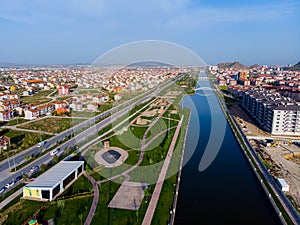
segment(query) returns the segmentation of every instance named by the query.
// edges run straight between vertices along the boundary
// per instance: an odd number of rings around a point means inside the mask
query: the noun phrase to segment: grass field
[[[82,214],[82,221],[84,222],[87,215],[90,209],[91,204],[93,199],[92,192],[92,184],[82,175],[55,201],[51,202],[42,202],[26,200],[21,200],[4,211],[0,213],[0,220],[0,224],[10,225],[15,224],[21,224],[33,216],[37,216],[38,221],[41,222],[46,221],[50,219],[54,219],[57,224],[81,224],[81,218],[80,214]],[[63,206],[59,206],[59,202],[63,202]],[[1,221],[3,217],[4,221]]]
[[[7,156],[6,152],[7,153],[11,156],[14,152],[14,154],[22,151],[34,145],[43,140],[47,139],[51,136],[49,135],[29,132],[19,131],[7,129],[0,129],[0,136],[4,135],[11,138],[11,144],[10,148],[6,151],[0,152],[0,161],[6,158]]]
[[[35,121],[17,127],[21,128],[33,130],[38,130],[46,132],[57,133],[59,133],[72,127],[84,121],[86,119],[81,119],[63,118],[46,118],[44,119]]]
[[[52,90],[40,90],[42,91],[37,91],[39,92],[31,96],[26,96],[22,97],[21,95],[20,101],[24,104],[41,104],[46,103],[51,101],[51,98],[47,98],[45,97],[54,91]]]
[[[91,225],[106,225],[110,224],[121,225],[129,225],[127,224],[134,225],[141,224],[149,202],[149,200],[143,200],[140,209],[137,211],[126,210],[120,209],[115,209],[107,207],[109,203],[117,191],[120,186],[120,180],[116,182],[112,181],[99,185],[100,194],[99,199],[99,203],[97,207],[96,212],[92,221]],[[154,187],[150,187],[152,193],[153,188]]]
[[[15,119],[8,121],[2,121],[0,122],[0,126],[12,126],[24,123],[30,121],[23,118],[15,118]]]

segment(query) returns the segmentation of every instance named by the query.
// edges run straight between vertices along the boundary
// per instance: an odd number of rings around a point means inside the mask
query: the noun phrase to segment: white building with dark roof
[[[84,161],[62,161],[38,177],[32,182],[23,187],[23,198],[34,200],[45,201],[51,201],[64,191],[69,185],[81,175],[84,169]]]

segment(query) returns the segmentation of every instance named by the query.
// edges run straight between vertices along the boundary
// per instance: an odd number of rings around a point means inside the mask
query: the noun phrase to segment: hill
[[[249,68],[249,67],[244,65],[239,62],[235,61],[236,62],[231,62],[221,63],[217,64],[218,68],[225,69],[230,69],[230,68],[238,70],[245,70]]]
[[[133,63],[127,66],[128,67],[142,67],[159,68],[165,68],[174,67],[174,66],[169,64],[160,62],[152,61],[143,61],[139,62]]]
[[[298,63],[293,66],[289,67],[286,67],[285,70],[299,71],[300,71],[300,60]]]

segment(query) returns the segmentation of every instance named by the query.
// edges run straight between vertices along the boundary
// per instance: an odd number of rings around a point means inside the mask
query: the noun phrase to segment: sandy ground
[[[270,134],[263,130],[258,127],[255,123],[247,114],[238,104],[239,103],[231,103],[232,106],[229,109],[231,113],[236,119],[236,120],[243,130],[246,136],[270,136]]]
[[[291,197],[295,204],[300,211],[300,165],[299,160],[289,160],[285,158],[286,155],[294,153],[300,153],[300,147],[295,145],[286,145],[281,143],[276,147],[265,147],[262,140],[250,140],[250,143],[255,151],[271,166],[270,170],[269,170],[272,175],[277,177],[284,178],[290,186],[290,191],[285,194]],[[246,136],[260,136],[271,137],[271,135],[265,131],[256,126],[255,122],[249,117],[237,103],[232,103],[230,109],[229,107],[231,113],[235,118],[238,123]]]
[[[295,202],[298,208],[299,211],[300,207],[300,164],[295,162],[291,160],[286,159],[285,156],[291,154],[291,152],[298,153],[300,153],[300,149],[298,146],[292,145],[278,145],[278,147],[264,147],[263,149],[271,158],[279,168],[279,169],[280,170],[272,172],[275,173],[273,175],[277,177],[284,178],[290,186],[290,190],[287,194],[286,192],[287,195],[292,197],[292,198]]]
[[[137,210],[139,209],[141,204],[144,197],[144,191],[147,187],[147,185],[142,183],[132,182],[124,182],[119,189],[109,204],[110,209],[111,208],[115,208],[131,210]]]

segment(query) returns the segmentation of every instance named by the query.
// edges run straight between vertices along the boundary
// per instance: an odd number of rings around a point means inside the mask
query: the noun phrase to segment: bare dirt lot
[[[124,182],[109,204],[109,207],[114,208],[124,209],[131,210],[138,210],[144,197],[144,191],[147,187],[147,185],[141,183],[131,182]]]
[[[265,147],[264,149],[270,156],[279,167],[281,169],[275,174],[277,177],[281,177],[285,179],[289,185],[290,186],[290,190],[287,194],[287,195],[292,197],[292,198],[295,202],[298,208],[299,211],[300,207],[300,164],[292,160],[286,159],[286,157],[284,157],[293,153],[300,153],[300,149],[298,146],[294,145],[285,145],[281,144],[277,146],[279,147]]]
[[[231,107],[228,107],[230,112],[231,112],[231,115],[233,115],[240,126],[243,130],[246,136],[271,136],[267,132],[259,128],[253,120],[241,107],[237,102],[233,102],[232,104],[231,102]]]

